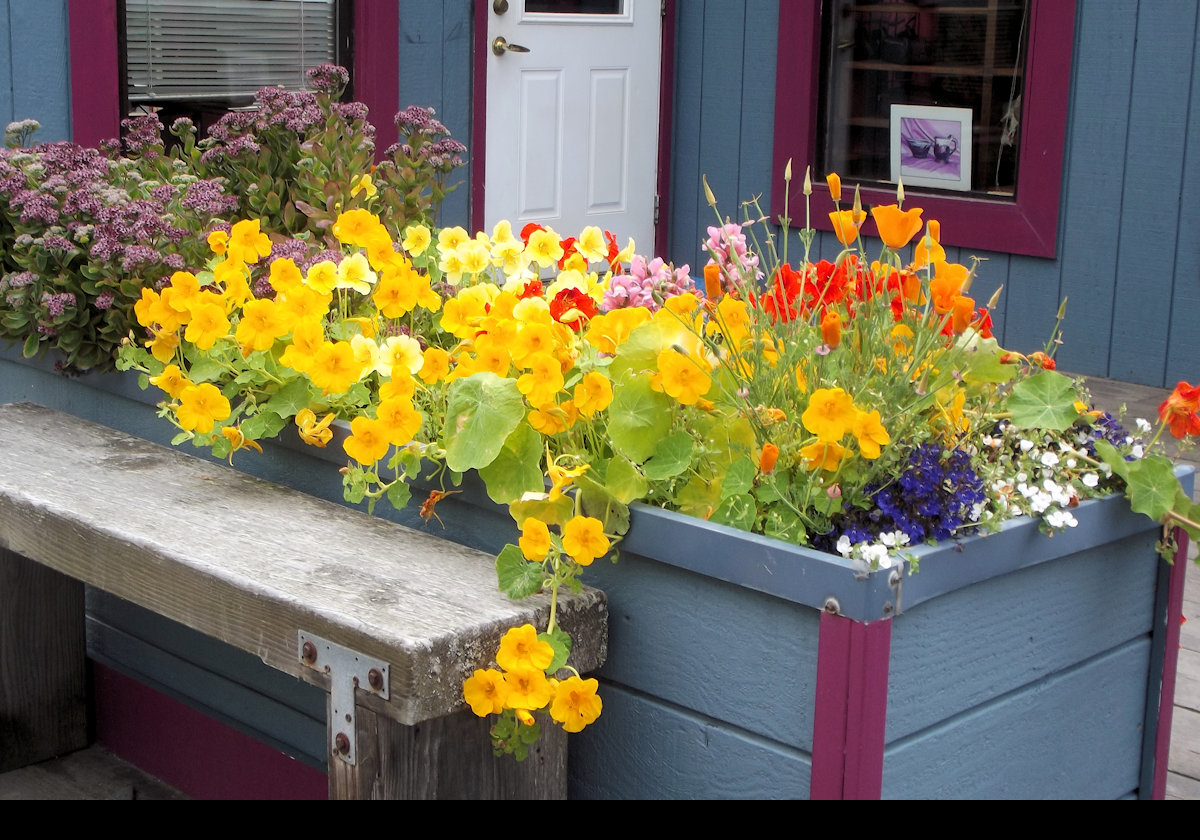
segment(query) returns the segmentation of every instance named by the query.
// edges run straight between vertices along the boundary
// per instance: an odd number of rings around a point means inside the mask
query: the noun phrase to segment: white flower
[[[849,537],[843,534],[838,540],[836,544],[836,550],[844,557],[849,557],[852,551],[852,546]]]
[[[1151,431],[1152,427],[1151,423],[1144,419],[1139,417],[1135,421],[1138,429],[1140,432],[1145,433]]]
[[[1084,485],[1088,487],[1093,488],[1097,486],[1099,482],[1099,477],[1095,472],[1084,473],[1081,479]]]
[[[1039,459],[1043,466],[1050,467],[1054,467],[1059,463],[1059,459],[1057,455],[1049,451],[1044,451]]]
[[[1020,448],[1024,453],[1028,453],[1032,449],[1034,445],[1032,441],[1027,439],[1022,439],[1019,444]]]

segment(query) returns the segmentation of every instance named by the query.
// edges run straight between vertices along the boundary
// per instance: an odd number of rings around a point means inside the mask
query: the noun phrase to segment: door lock
[[[495,15],[502,15],[509,10],[509,3],[505,0],[494,0],[493,4],[492,4]]]

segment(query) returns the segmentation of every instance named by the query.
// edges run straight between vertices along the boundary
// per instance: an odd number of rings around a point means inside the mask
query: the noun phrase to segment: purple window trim
[[[1187,558],[1189,538],[1181,528],[1176,528],[1174,535],[1177,542],[1177,548],[1169,575],[1166,622],[1161,683],[1154,749],[1154,772],[1152,782],[1151,799],[1164,800],[1166,791],[1177,667],[1180,645],[1185,576],[1189,562]]]
[[[1075,17],[1075,0],[1032,0],[1024,113],[1021,129],[1016,200],[995,200],[976,195],[950,196],[922,194],[919,188],[906,189],[906,205],[924,207],[924,217],[943,220],[942,241],[946,245],[1053,258],[1056,254]],[[820,52],[820,0],[794,0],[780,3],[773,166],[779,181],[789,158],[797,172],[815,158]],[[823,180],[825,173],[814,173],[814,226],[822,230],[833,230],[822,207],[832,209]],[[877,189],[863,189],[862,200],[871,205],[896,203],[894,192]],[[782,189],[772,189],[772,216],[783,214]],[[863,232],[874,236],[874,222],[868,219]],[[842,188],[853,190],[854,183],[847,181]],[[803,215],[792,210],[793,218]]]
[[[72,139],[81,145],[96,146],[103,140],[118,137],[120,133],[120,99],[117,0],[68,0],[68,22],[70,43]],[[371,121],[377,128],[377,151],[385,148],[397,139],[393,118],[399,107],[399,71],[398,66],[399,16],[397,4],[366,0],[354,0],[354,66],[352,70],[356,100],[368,105]]]

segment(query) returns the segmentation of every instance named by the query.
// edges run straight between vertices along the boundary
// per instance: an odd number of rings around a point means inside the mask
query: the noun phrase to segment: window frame
[[[68,0],[68,14],[71,96],[72,139],[81,145],[98,146],[100,142],[120,136],[123,98],[121,72],[121,0]],[[376,155],[397,140],[398,134],[392,118],[399,109],[399,66],[398,62],[399,20],[398,4],[374,0],[353,0],[353,65],[351,69],[354,98],[368,106],[376,132]]]
[[[1030,26],[1015,199],[997,199],[978,194],[949,195],[925,193],[918,188],[905,189],[907,205],[924,207],[926,217],[954,221],[942,226],[942,245],[1051,258],[1056,256],[1076,8],[1076,0],[1030,0]],[[773,171],[781,175],[789,159],[797,169],[816,158],[821,45],[821,0],[786,0],[779,4]],[[864,187],[861,192],[863,204],[895,204],[895,191]],[[783,190],[772,189],[771,211],[774,218],[783,214]],[[823,173],[814,173],[814,195],[828,196]],[[812,224],[819,230],[833,230],[825,213],[816,213]],[[868,219],[863,232],[874,236],[874,222]]]

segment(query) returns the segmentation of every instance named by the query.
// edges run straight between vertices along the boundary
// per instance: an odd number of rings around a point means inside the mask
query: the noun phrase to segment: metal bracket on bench
[[[354,693],[356,688],[376,694],[385,700],[389,698],[389,676],[388,663],[368,658],[352,650],[303,631],[298,631],[298,655],[301,663],[315,670],[328,674],[330,678],[330,699],[328,729],[329,747],[333,753],[352,766],[356,764],[356,722]]]

